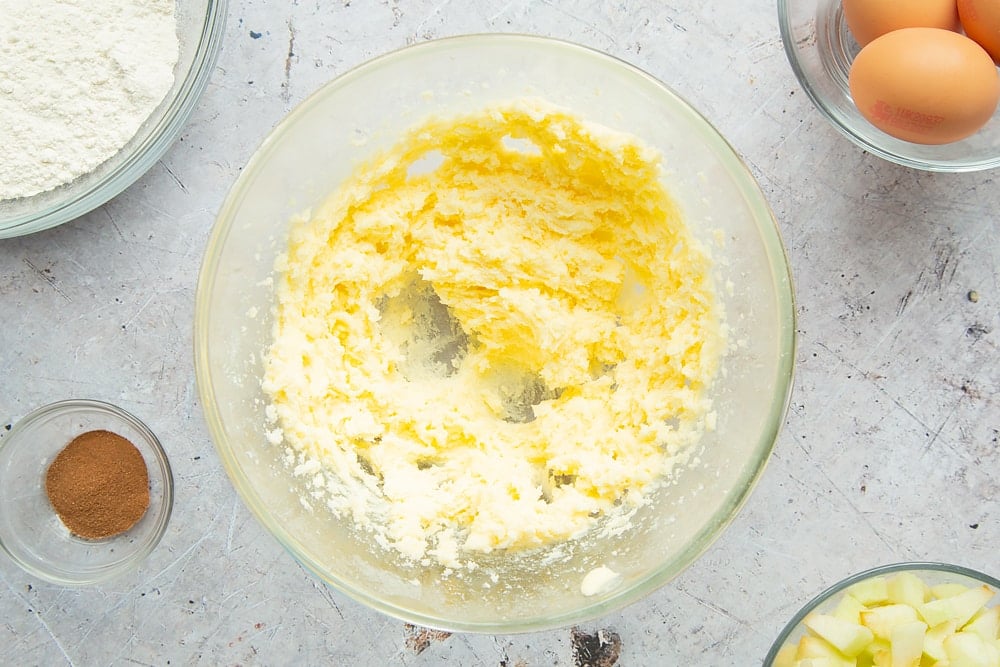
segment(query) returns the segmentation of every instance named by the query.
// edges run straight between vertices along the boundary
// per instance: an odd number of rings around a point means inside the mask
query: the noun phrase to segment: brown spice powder
[[[87,539],[103,539],[126,531],[139,521],[149,506],[149,491],[148,472],[143,456],[131,442],[123,437],[105,430],[96,430],[77,435],[56,457],[46,472],[46,492],[50,502],[61,520],[72,533]]]

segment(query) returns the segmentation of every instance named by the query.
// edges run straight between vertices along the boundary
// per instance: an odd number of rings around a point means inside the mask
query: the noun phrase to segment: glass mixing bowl
[[[955,584],[967,587],[975,587],[985,585],[993,589],[996,594],[988,606],[995,606],[1000,598],[1000,580],[992,576],[961,566],[935,562],[904,562],[881,566],[852,575],[831,586],[804,605],[786,625],[775,641],[764,661],[763,667],[774,667],[778,662],[778,656],[784,646],[796,644],[807,631],[803,621],[811,612],[832,613],[843,596],[852,586],[876,579],[890,579],[894,576],[903,573],[913,574],[929,586],[944,584]]]
[[[906,166],[929,171],[950,172],[965,172],[989,169],[1000,166],[1000,107],[991,119],[978,133],[960,141],[941,145],[922,145],[900,140],[876,128],[863,117],[855,106],[849,90],[848,79],[851,65],[860,48],[851,36],[844,19],[840,0],[778,0],[778,18],[784,49],[797,79],[818,110],[844,135],[861,148],[890,161]]]
[[[223,204],[207,247],[196,293],[195,350],[197,381],[209,429],[222,463],[243,500],[260,521],[307,569],[356,600],[415,624],[457,631],[514,632],[569,625],[610,612],[661,586],[688,566],[733,519],[764,467],[783,418],[791,385],[794,339],[792,286],[779,231],[760,189],[733,149],[704,118],[662,83],[622,61],[581,46],[538,37],[511,35],[476,35],[426,42],[375,59],[332,81],[291,112],[271,133],[248,163]],[[631,529],[615,538],[578,540],[562,547],[526,553],[482,556],[479,569],[459,577],[438,566],[406,568],[327,513],[306,511],[283,462],[283,448],[267,444],[264,395],[261,390],[262,358],[271,338],[275,257],[284,251],[291,217],[326,198],[359,161],[393,144],[404,130],[431,115],[462,113],[523,96],[541,96],[589,120],[632,133],[663,153],[665,185],[679,203],[694,234],[714,250],[716,276],[734,346],[712,391],[718,412],[717,429],[704,438],[698,464],[686,469],[635,515]],[[581,591],[584,576],[602,565],[620,575],[592,596]]]
[[[174,83],[160,104],[141,126],[135,136],[113,156],[93,170],[60,187],[29,197],[0,201],[0,239],[19,236],[54,227],[74,219],[102,205],[126,189],[156,163],[180,134],[208,81],[214,66],[224,31],[227,0],[176,0],[175,11],[179,47],[178,60],[174,70]]]

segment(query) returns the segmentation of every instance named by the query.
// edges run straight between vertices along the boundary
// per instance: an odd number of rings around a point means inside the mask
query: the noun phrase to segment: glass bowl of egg
[[[871,667],[902,665],[975,665],[990,666],[1000,664],[1000,579],[963,566],[937,562],[904,562],[880,566],[845,578],[813,598],[788,622],[772,646],[763,663],[763,667],[803,667],[811,665],[836,665],[842,667]]]
[[[176,0],[148,3],[99,2],[82,14],[76,6],[51,0],[36,3],[14,3],[0,9],[0,18],[7,42],[0,54],[0,71],[12,74],[4,80],[2,107],[5,125],[0,133],[5,153],[0,158],[0,239],[26,235],[67,223],[101,206],[133,184],[160,160],[183,130],[209,80],[222,41],[228,0]]]
[[[1000,7],[988,0],[929,0],[917,2],[898,2],[891,0],[778,0],[779,23],[785,51],[797,79],[820,112],[843,134],[860,147],[891,162],[928,171],[965,172],[1000,167],[1000,75],[995,64],[1000,61]]]
[[[566,626],[608,613],[659,588],[693,562],[733,520],[764,468],[784,416],[791,385],[794,350],[794,307],[788,265],[775,220],[758,186],[737,153],[702,116],[660,81],[620,60],[578,45],[540,37],[496,34],[463,36],[426,42],[375,58],[325,85],[280,122],[243,169],[219,212],[203,260],[196,296],[195,351],[197,381],[211,437],[233,485],[254,515],[299,562],[327,584],[368,606],[416,625],[465,632],[519,632]]]

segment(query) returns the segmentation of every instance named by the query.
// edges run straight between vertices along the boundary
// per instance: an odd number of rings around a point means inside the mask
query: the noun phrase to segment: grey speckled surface
[[[139,570],[111,583],[72,591],[39,582],[0,558],[0,664],[219,664],[581,665],[589,636],[603,630],[605,663],[703,666],[758,665],[773,637],[798,606],[830,583],[862,568],[904,559],[948,560],[997,574],[1000,569],[1000,283],[1000,192],[995,173],[940,176],[897,167],[861,152],[832,129],[810,105],[787,65],[771,0],[704,2],[409,1],[405,2],[232,0],[223,52],[209,88],[180,140],[142,180],[103,208],[57,229],[0,243],[0,426],[56,399],[87,396],[117,403],[142,417],[163,440],[175,471],[176,497],[173,519],[162,542]],[[788,247],[796,282],[799,323],[797,380],[787,421],[765,475],[742,513],[712,548],[680,577],[637,604],[577,629],[498,637],[428,634],[368,610],[321,585],[298,566],[252,518],[233,492],[208,438],[194,384],[191,333],[195,283],[205,240],[226,191],[258,142],[290,108],[326,81],[372,56],[428,38],[480,31],[531,32],[574,40],[624,58],[666,81],[713,122],[746,160],[774,208]]]

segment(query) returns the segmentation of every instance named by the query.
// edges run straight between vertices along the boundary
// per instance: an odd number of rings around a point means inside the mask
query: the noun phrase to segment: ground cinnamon
[[[46,472],[46,493],[59,518],[72,533],[87,539],[103,539],[126,531],[138,522],[148,508],[149,502],[148,470],[142,455],[134,445],[124,437],[105,430],[96,430],[77,435],[56,457]]]

